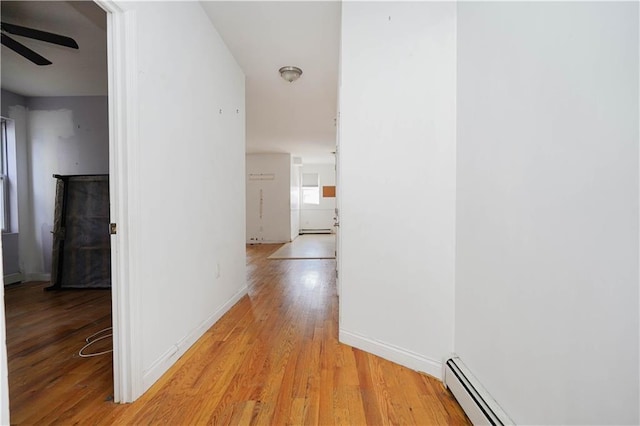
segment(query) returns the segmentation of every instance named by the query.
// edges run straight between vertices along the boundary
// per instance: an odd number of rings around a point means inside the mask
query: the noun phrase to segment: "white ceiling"
[[[276,2],[268,1],[246,2],[245,1],[203,2],[203,7],[246,75],[247,127],[246,132],[247,152],[288,152],[302,157],[305,163],[321,162],[326,163],[333,162],[336,139],[335,119],[337,112],[338,66],[340,35],[340,16],[341,6],[339,2],[295,1]],[[278,69],[288,65],[297,66],[303,70],[302,78],[289,84],[279,76]]]
[[[334,161],[336,134],[335,120],[337,112],[338,68],[341,4],[337,1],[202,1],[201,4],[246,75],[247,153],[278,152],[301,156],[305,163],[329,163]],[[74,96],[107,94],[106,27],[104,12],[91,1],[41,1],[1,1],[2,21],[73,37],[81,48],[74,50],[16,36],[15,39],[52,61],[52,65],[40,67],[30,62],[3,46],[1,60],[2,88],[27,96]],[[303,71],[302,77],[292,84],[279,77],[278,68],[287,65],[299,66]]]

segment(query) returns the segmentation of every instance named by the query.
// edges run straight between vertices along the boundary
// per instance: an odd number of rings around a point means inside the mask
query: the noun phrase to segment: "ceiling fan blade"
[[[78,45],[75,40],[69,37],[30,28],[2,22],[1,25],[2,30],[14,35],[26,37],[43,41],[54,44],[65,46],[71,48],[78,49]]]
[[[0,41],[2,45],[4,45],[34,63],[38,65],[50,65],[52,62],[48,60],[32,50],[20,43],[14,40],[8,36],[3,33],[0,36]]]

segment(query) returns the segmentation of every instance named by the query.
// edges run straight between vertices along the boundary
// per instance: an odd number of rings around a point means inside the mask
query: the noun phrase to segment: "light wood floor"
[[[11,407],[11,421],[15,424],[151,424],[187,425],[208,424],[258,424],[262,425],[311,424],[379,425],[384,424],[470,424],[459,406],[439,381],[337,342],[337,300],[334,277],[334,260],[267,260],[267,256],[277,249],[277,244],[247,247],[249,293],[198,341],[149,391],[133,404],[119,405],[111,402],[111,355],[86,359],[76,356],[86,336],[110,324],[109,291],[97,290],[42,292],[43,282],[6,289],[7,326]]]

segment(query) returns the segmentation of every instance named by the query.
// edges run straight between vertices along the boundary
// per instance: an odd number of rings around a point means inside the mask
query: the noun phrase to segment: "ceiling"
[[[246,147],[248,153],[289,153],[303,158],[304,163],[330,163],[335,160],[336,126],[340,29],[340,1],[202,1],[202,6],[244,72],[246,76]],[[107,94],[106,14],[91,1],[3,1],[1,5],[2,21],[73,37],[81,48],[74,50],[16,36],[15,39],[52,61],[53,65],[38,67],[3,46],[1,60],[2,88],[26,96],[79,96]],[[287,65],[297,66],[303,70],[302,78],[289,84],[279,76],[278,69]]]
[[[54,63],[47,66],[37,66],[3,45],[1,49],[1,74],[2,88],[25,96],[74,96],[107,95],[107,57],[106,34],[106,13],[93,2],[34,1],[4,1],[0,4],[2,21],[68,36],[76,40],[79,46],[78,50],[62,47],[44,42],[23,37],[10,36]]]
[[[336,1],[323,2],[315,1],[214,1],[201,3],[211,20],[246,75],[247,128],[246,132],[247,152],[288,152],[302,157],[305,163],[321,162],[326,163],[333,162],[336,140],[335,120],[337,112],[338,69],[341,3]],[[289,83],[281,78],[278,72],[281,66],[295,65],[304,71],[299,80]]]

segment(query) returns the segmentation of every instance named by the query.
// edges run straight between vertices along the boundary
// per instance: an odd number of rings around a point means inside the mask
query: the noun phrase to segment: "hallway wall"
[[[487,2],[439,3],[343,3],[340,126],[341,196],[340,341],[439,377],[441,361],[454,350],[517,424],[637,424],[639,417],[639,164],[638,138],[639,7],[637,3],[497,3]]]
[[[291,173],[294,168],[290,154],[246,154],[246,161],[247,178],[245,191],[247,215],[246,232],[247,243],[282,243],[292,241],[292,230],[291,225],[293,218],[292,206],[293,207],[291,190],[293,183]]]
[[[455,350],[516,424],[638,424],[639,406],[638,218],[639,214],[638,3],[591,2],[491,3],[458,3],[458,162]]]
[[[344,2],[342,16],[340,132],[340,215],[341,257],[339,274],[340,286],[340,341],[440,378],[442,358],[453,350],[455,182],[455,50],[456,4],[443,2]]]
[[[137,94],[135,109],[137,131],[128,147],[139,161],[129,194],[135,198],[129,232],[132,245],[130,272],[140,304],[132,312],[139,321],[140,370],[131,374],[142,374],[143,390],[147,389],[218,319],[246,293],[245,240],[245,113],[244,74],[227,48],[199,3],[195,2],[119,2],[120,6],[135,16]]]

